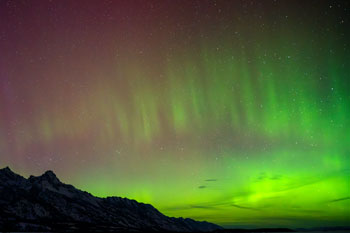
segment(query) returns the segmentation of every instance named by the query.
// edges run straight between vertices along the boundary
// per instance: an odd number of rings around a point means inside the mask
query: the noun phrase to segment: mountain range
[[[222,229],[220,226],[206,222],[195,221],[191,219],[168,217],[164,215],[151,205],[137,202],[137,201],[119,197],[112,197],[102,198],[96,197],[87,192],[81,191],[70,185],[62,183],[51,170],[40,176],[31,176],[27,179],[15,173],[7,167],[0,170],[0,231],[132,231],[136,232],[145,231],[193,232],[207,232]]]

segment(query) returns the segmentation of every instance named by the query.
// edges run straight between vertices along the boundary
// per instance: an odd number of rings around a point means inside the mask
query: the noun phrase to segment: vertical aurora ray
[[[42,173],[46,169],[53,169],[62,180],[99,196],[124,196],[152,204],[166,214],[210,221],[226,226],[293,227],[348,225],[350,213],[350,137],[350,96],[348,40],[349,2],[337,1],[332,5],[325,1],[311,1],[307,3],[299,1],[253,1],[249,3],[242,1],[149,1],[119,2],[97,1],[51,2],[39,1],[35,3],[0,1],[0,130],[0,166],[8,165],[25,175]]]

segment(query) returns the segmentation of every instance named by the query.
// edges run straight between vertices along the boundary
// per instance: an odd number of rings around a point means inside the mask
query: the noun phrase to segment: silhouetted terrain
[[[77,189],[70,185],[64,184],[60,181],[52,171],[48,171],[42,175],[37,177],[32,176],[27,179],[14,173],[8,167],[0,170],[0,231],[114,231],[143,231],[147,230],[156,231],[174,231],[187,232],[212,231],[223,228],[212,223],[195,221],[191,219],[175,218],[165,216],[151,205],[141,203],[125,198],[115,197],[101,198],[95,197],[88,193]]]
[[[342,231],[350,232],[350,226],[334,226],[332,227],[322,227],[304,228],[297,228],[296,231],[301,232],[334,232],[344,232]]]
[[[217,233],[241,233],[258,232],[295,232],[294,230],[286,228],[258,228],[256,229],[219,229],[214,231]]]

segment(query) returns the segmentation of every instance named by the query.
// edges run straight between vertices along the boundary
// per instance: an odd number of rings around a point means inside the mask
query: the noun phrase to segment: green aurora
[[[336,226],[349,225],[350,217],[350,55],[348,51],[349,33],[346,29],[350,19],[340,14],[349,4],[342,2],[331,7],[324,0],[312,11],[313,0],[302,9],[297,1],[269,2],[266,7],[257,1],[246,8],[241,1],[197,2],[182,3],[184,10],[167,1],[156,8],[156,16],[146,17],[149,13],[145,10],[152,1],[144,3],[136,2],[128,4],[124,3],[123,8],[141,9],[129,26],[109,31],[116,22],[88,24],[86,31],[80,31],[78,25],[58,26],[63,32],[74,31],[62,41],[55,40],[42,35],[32,46],[36,52],[24,51],[20,58],[12,54],[14,45],[18,51],[26,46],[22,40],[15,45],[6,42],[0,47],[10,59],[10,63],[1,62],[0,125],[0,163],[11,167],[25,175],[42,173],[46,169],[53,169],[63,181],[98,196],[121,196],[152,204],[166,215],[187,217],[213,222],[224,226],[285,227]],[[67,18],[79,20],[83,24],[87,22],[89,8],[99,4],[90,0],[76,15],[69,11],[67,2],[61,6]],[[31,12],[21,16],[23,20],[30,17],[33,25],[49,29],[50,23],[34,21],[52,17]],[[29,39],[33,35],[24,27],[19,31]],[[197,16],[192,15],[196,5],[202,6]],[[47,57],[45,61],[35,60],[34,55]],[[118,4],[109,8],[111,16]],[[144,19],[147,23],[144,29],[139,25]],[[114,20],[118,21],[121,16],[115,13]],[[76,43],[76,49],[69,47],[71,43]],[[20,64],[21,70],[16,70],[16,64]],[[101,37],[95,33],[98,27]]]

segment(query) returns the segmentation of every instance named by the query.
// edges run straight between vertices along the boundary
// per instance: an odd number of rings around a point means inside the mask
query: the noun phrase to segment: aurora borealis
[[[23,175],[40,174],[51,168],[64,181],[98,196],[121,196],[152,204],[164,214],[210,221],[224,226],[287,227],[341,226],[350,222],[350,83],[349,22],[350,4],[346,1],[201,1],[189,0],[143,1],[139,0],[129,1],[86,0],[82,1],[55,0],[19,1],[0,0],[0,167],[9,166]]]

